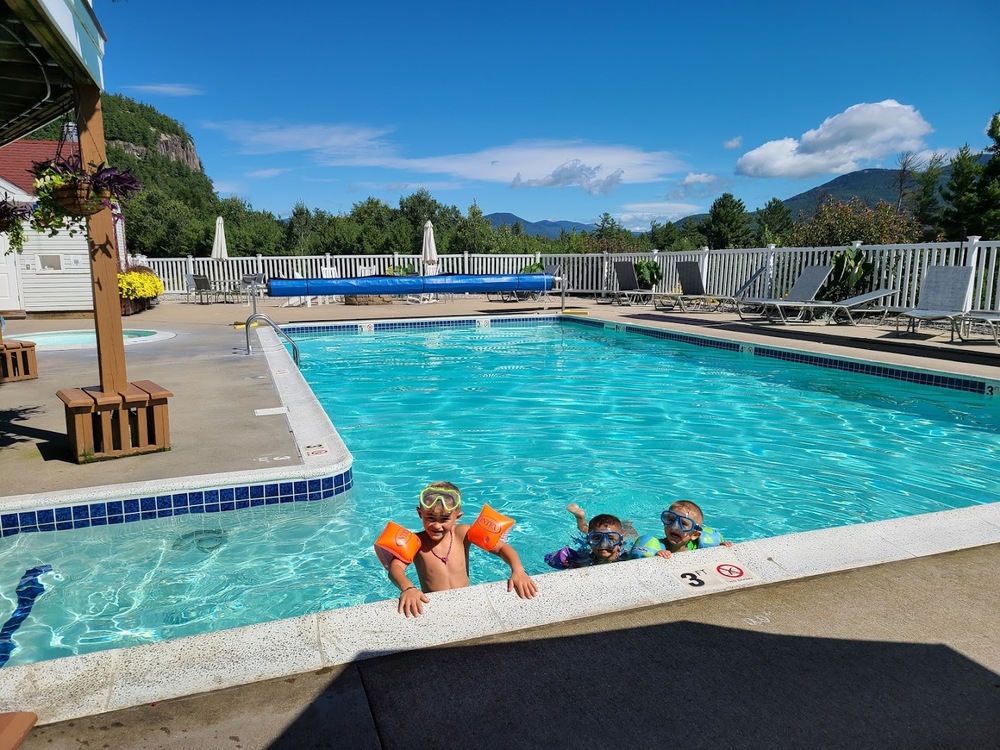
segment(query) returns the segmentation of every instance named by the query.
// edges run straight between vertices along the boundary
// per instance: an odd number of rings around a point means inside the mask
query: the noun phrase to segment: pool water
[[[71,330],[19,334],[16,338],[23,340],[33,341],[39,351],[50,350],[88,348],[96,348],[96,335],[93,329]],[[122,334],[126,344],[136,343],[140,340],[146,340],[168,338],[174,336],[151,330],[125,329]]]
[[[269,506],[221,515],[180,517],[54,534],[21,534],[0,550],[0,621],[14,606],[13,590],[26,568],[49,563],[55,571],[19,632],[11,664],[176,637],[394,597],[371,546],[387,520],[418,528],[417,493],[427,482],[445,478],[463,489],[467,522],[487,503],[518,521],[510,538],[530,574],[546,572],[543,555],[568,543],[576,528],[565,504],[577,501],[590,515],[607,511],[632,521],[639,533],[659,533],[659,513],[675,499],[693,499],[704,508],[707,523],[737,541],[929,512],[993,501],[1000,446],[1000,414],[989,397],[554,322],[523,327],[426,329],[372,334],[297,335],[304,374],[354,456],[354,490],[331,501]],[[473,549],[471,563],[473,583],[506,578],[506,566],[494,556]]]

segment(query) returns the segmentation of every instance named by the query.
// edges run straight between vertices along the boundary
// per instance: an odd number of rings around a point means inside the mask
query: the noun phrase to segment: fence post
[[[258,253],[256,256],[256,274],[263,275],[263,264],[262,255]]]
[[[701,277],[706,283],[706,287],[709,278],[708,273],[708,265],[710,250],[708,246],[704,246],[699,250],[700,254],[697,261],[700,269]]]
[[[773,298],[772,289],[774,271],[775,243],[767,244],[768,255],[766,263],[767,269],[765,283],[764,297],[768,299]]]
[[[966,256],[965,265],[970,265],[974,267],[978,266],[979,241],[981,240],[981,236],[967,236],[968,246]]]
[[[186,258],[186,269],[185,273],[190,274],[194,274],[193,256],[189,255]]]
[[[464,250],[463,255],[463,274],[469,274],[469,252]]]

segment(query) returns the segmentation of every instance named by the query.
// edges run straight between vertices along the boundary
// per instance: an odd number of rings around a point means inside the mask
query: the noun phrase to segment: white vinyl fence
[[[828,263],[844,247],[808,248],[769,248],[680,252],[521,255],[470,254],[440,255],[436,274],[512,274],[533,263],[558,266],[568,294],[607,295],[618,289],[612,263],[619,260],[657,259],[664,273],[656,291],[666,292],[679,289],[675,265],[679,260],[700,262],[708,293],[722,295],[733,294],[759,267],[768,268],[747,294],[759,297],[783,297],[804,265]],[[911,307],[915,304],[924,269],[932,265],[974,265],[976,270],[971,309],[1000,312],[1000,241],[982,241],[972,236],[967,241],[900,245],[859,246],[875,267],[870,289],[885,287],[899,290],[886,303],[894,307]],[[323,278],[323,268],[335,269],[333,276],[344,278],[389,274],[392,269],[410,267],[419,273],[423,270],[420,255],[388,255],[256,256],[217,260],[209,258],[131,258],[132,262],[149,266],[164,282],[167,295],[185,294],[187,290],[186,274],[206,274],[213,282],[238,282],[243,275],[261,274],[266,278]]]

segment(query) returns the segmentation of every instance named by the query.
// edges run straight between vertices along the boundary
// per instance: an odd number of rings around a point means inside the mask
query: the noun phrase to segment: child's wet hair
[[[623,530],[623,525],[621,520],[615,516],[610,514],[599,514],[590,519],[588,527],[588,531],[593,531],[601,526],[612,526]]]
[[[670,510],[675,510],[691,517],[699,524],[703,523],[704,517],[703,512],[699,506],[692,501],[686,500],[680,500],[674,502],[669,506]]]

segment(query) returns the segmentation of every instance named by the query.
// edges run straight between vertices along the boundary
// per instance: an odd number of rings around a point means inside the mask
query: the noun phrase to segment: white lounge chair
[[[818,313],[823,315],[828,325],[838,322],[838,317],[843,316],[850,325],[858,325],[854,316],[868,312],[879,314],[880,318],[875,325],[882,324],[889,313],[889,307],[871,308],[873,303],[898,293],[897,289],[882,288],[835,302],[825,301],[816,301],[800,304],[812,317]]]
[[[924,276],[921,283],[917,306],[900,312],[896,324],[896,334],[900,336],[900,323],[905,322],[907,326],[907,332],[916,332],[922,322],[949,321],[950,340],[954,341],[956,333],[961,337],[961,329],[962,321],[971,306],[971,295],[974,270],[973,266],[929,266],[924,272]]]
[[[1000,347],[1000,312],[979,310],[974,310],[966,313],[961,320],[959,328],[960,338],[967,339],[971,329],[971,324],[976,323],[986,324],[993,336],[995,343]]]
[[[801,319],[808,303],[816,303],[815,297],[826,281],[832,270],[831,266],[810,265],[804,267],[784,298],[745,298],[737,300],[736,310],[740,318],[745,321],[743,306],[760,308],[757,315],[771,320],[776,312],[782,323],[789,323],[785,313],[786,309],[799,309],[795,319]]]

